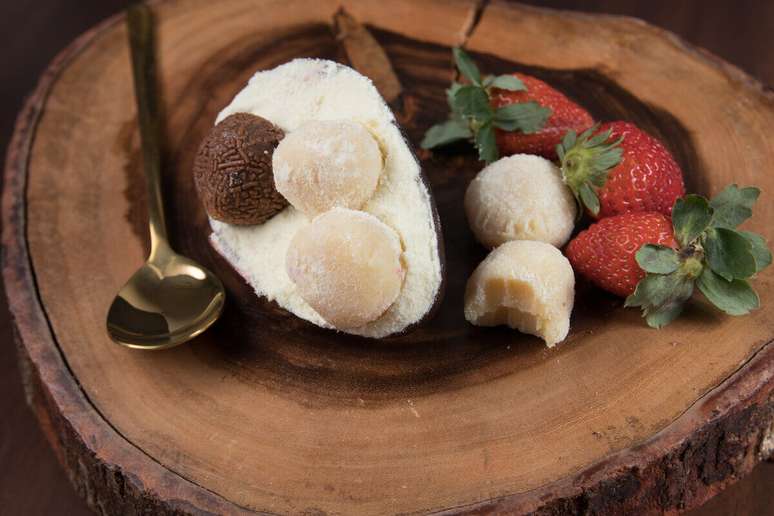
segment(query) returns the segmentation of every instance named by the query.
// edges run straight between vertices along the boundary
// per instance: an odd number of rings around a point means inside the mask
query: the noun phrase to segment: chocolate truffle
[[[247,113],[236,113],[229,116],[216,125],[202,142],[194,163],[194,180],[200,198],[209,216],[223,222],[239,225],[261,224],[286,207],[288,203],[275,188],[272,169],[272,154],[284,135],[283,131],[266,119]]]

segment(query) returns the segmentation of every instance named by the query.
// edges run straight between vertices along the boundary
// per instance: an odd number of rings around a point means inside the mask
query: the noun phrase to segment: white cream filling
[[[218,116],[217,123],[233,113],[246,112],[266,118],[288,133],[310,120],[353,120],[367,127],[377,140],[385,156],[385,165],[375,193],[363,208],[396,231],[401,238],[406,275],[402,289],[394,304],[377,320],[347,332],[377,339],[396,333],[417,322],[432,308],[441,285],[441,268],[437,236],[430,195],[420,176],[420,167],[396,124],[394,116],[369,79],[350,68],[331,61],[314,59],[296,59],[271,70],[258,72],[251,78],[248,84]],[[285,257],[289,243],[298,230],[309,223],[309,219],[290,206],[260,226],[235,226],[210,219],[212,244],[252,286],[257,294],[275,302],[295,315],[322,327],[331,328],[301,297],[285,270]]]

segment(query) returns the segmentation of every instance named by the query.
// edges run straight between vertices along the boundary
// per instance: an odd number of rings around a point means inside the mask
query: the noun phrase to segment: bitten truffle
[[[570,317],[574,301],[574,274],[569,262],[558,249],[546,243],[535,241],[510,241],[493,250],[478,267],[468,281],[466,290],[464,311],[466,319],[474,325],[485,326],[505,325],[542,338],[549,348],[565,339],[569,330]]]
[[[286,207],[288,203],[275,188],[272,169],[272,157],[275,149],[284,136],[283,131],[266,119],[247,113],[237,113],[227,117],[213,128],[201,144],[194,165],[194,180],[200,198],[209,216],[223,222],[239,225],[261,224]]]

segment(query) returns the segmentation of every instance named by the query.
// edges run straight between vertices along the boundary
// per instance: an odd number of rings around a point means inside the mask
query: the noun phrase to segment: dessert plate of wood
[[[29,400],[73,482],[93,507],[108,513],[333,514],[543,512],[554,514],[676,511],[697,506],[771,454],[774,423],[774,272],[769,267],[754,278],[761,306],[742,318],[725,315],[697,294],[679,318],[661,330],[651,328],[622,300],[576,277],[574,306],[566,339],[549,349],[541,339],[506,328],[470,325],[463,310],[466,283],[488,252],[468,225],[463,205],[466,189],[483,165],[472,146],[419,150],[425,131],[448,116],[446,89],[456,74],[451,48],[464,47],[483,70],[496,75],[517,72],[536,77],[585,107],[596,120],[628,120],[663,142],[684,173],[686,190],[711,198],[729,184],[756,185],[763,191],[746,228],[774,240],[774,181],[766,169],[773,160],[774,94],[737,68],[667,32],[634,19],[539,9],[506,2],[446,1],[336,1],[180,0],[150,2],[156,18],[159,77],[165,121],[163,186],[172,247],[216,273],[228,296],[221,320],[186,346],[153,353],[134,352],[111,343],[103,325],[111,297],[148,254],[146,198],[124,20],[116,15],[77,39],[52,62],[19,117],[6,162],[3,202],[4,279],[15,322]],[[445,254],[445,294],[432,317],[387,334],[337,331],[313,323],[260,296],[210,242],[213,227],[197,194],[193,171],[198,150],[222,111],[258,70],[269,70],[298,58],[315,58],[341,62],[374,81],[413,149],[437,208],[439,259]],[[376,238],[389,254],[392,236]]]

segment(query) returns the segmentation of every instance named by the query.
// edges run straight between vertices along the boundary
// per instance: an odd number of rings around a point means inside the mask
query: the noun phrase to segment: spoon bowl
[[[195,262],[170,251],[167,256],[146,263],[134,273],[120,290],[112,303],[108,313],[107,324],[108,333],[113,340],[128,347],[147,350],[168,348],[182,343],[202,333],[218,319],[224,306],[225,294],[220,280],[209,271]]]

